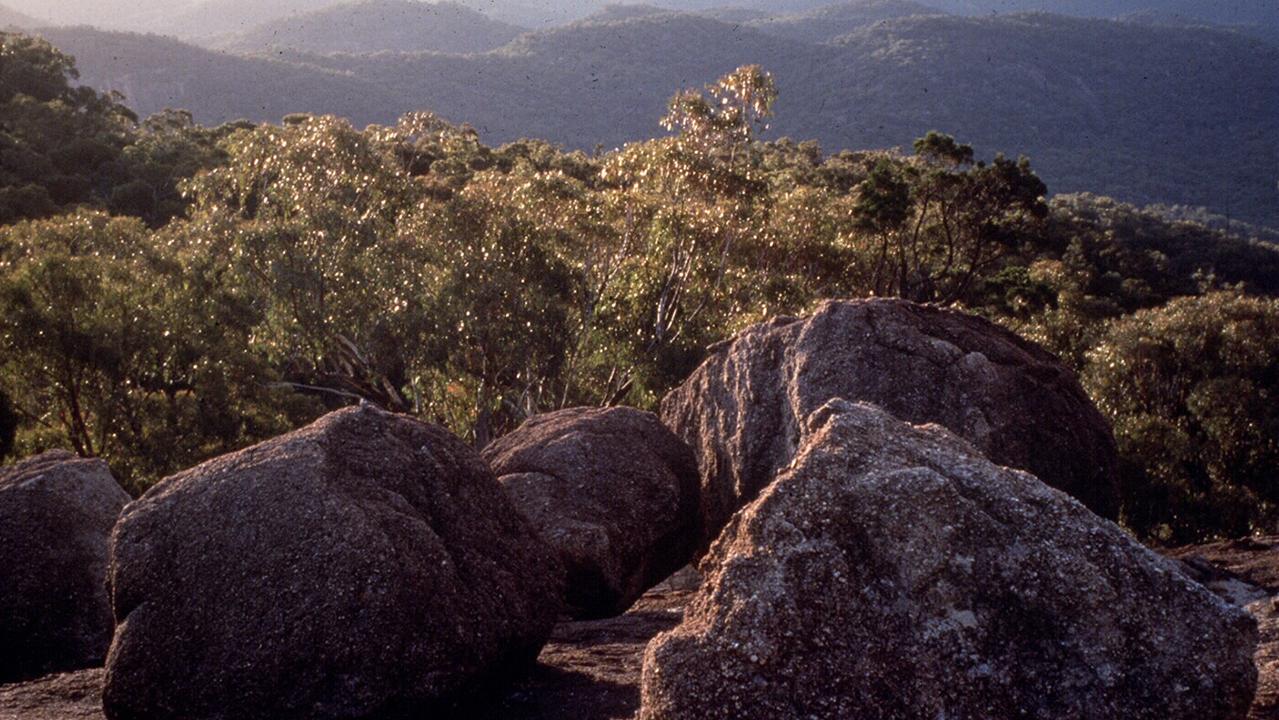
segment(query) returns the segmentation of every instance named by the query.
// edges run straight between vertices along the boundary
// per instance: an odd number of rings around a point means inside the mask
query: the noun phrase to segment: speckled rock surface
[[[752,327],[713,349],[711,355],[685,383],[663,398],[661,419],[695,449],[702,477],[702,505],[707,545],[733,512],[755,498],[796,453],[800,420],[834,397],[872,402],[910,423],[939,423],[972,443],[997,463],[1024,469],[1076,497],[1100,515],[1113,519],[1118,513],[1117,455],[1110,427],[1085,394],[1073,373],[1044,350],[981,318],[899,300],[826,301],[808,319],[781,318]]]
[[[1246,716],[1257,680],[1253,659],[1258,633],[1253,618],[1187,578],[1176,563],[1153,553],[1073,500],[1025,473],[993,465],[969,444],[939,426],[909,426],[874,406],[835,400],[809,417],[796,462],[731,522],[699,566],[707,575],[679,627],[656,638],[646,649],[642,685],[642,720],[737,718],[1047,718],[1153,720],[1226,720]]]
[[[1272,597],[1252,603],[1247,607],[1257,620],[1260,636],[1260,641],[1255,658],[1259,673],[1258,689],[1252,707],[1248,716],[1249,720],[1279,720],[1279,597]]]
[[[532,670],[502,691],[490,693],[452,715],[460,720],[632,720],[639,706],[639,677],[643,650],[653,636],[678,624],[689,594],[684,591],[650,591],[622,616],[598,620],[561,622],[555,629]],[[62,674],[16,684],[0,685],[0,720],[103,720],[101,697],[102,668]]]
[[[101,460],[81,459],[67,451],[51,451],[0,470],[0,683],[100,664],[110,643],[113,626],[105,585],[108,536],[120,512],[130,499]]]
[[[656,634],[679,624],[690,591],[667,588],[650,590],[624,615],[604,620],[565,622],[557,626],[532,672],[520,679],[488,706],[468,710],[468,719],[480,720],[631,720],[639,707],[640,668],[644,649]],[[0,720],[101,720],[101,669],[93,669],[0,687]],[[1253,603],[1249,608],[1258,619],[1261,638],[1255,658],[1260,674],[1257,694],[1248,720],[1276,720],[1279,716],[1279,607],[1272,601]],[[1250,542],[1223,560],[1235,566],[1273,563],[1269,549]],[[697,588],[695,573],[685,570],[676,585]],[[1194,547],[1181,550],[1194,553]]]
[[[552,552],[511,504],[480,456],[440,427],[363,406],[335,412],[305,428],[169,477],[127,508],[112,536],[108,581],[118,629],[107,660],[104,702],[107,718],[263,719],[392,717],[439,711],[535,658],[558,617],[562,570]]]
[[[558,553],[567,571],[566,603],[576,618],[597,618],[621,614],[651,587],[688,562],[701,536],[696,526],[699,479],[691,449],[662,425],[654,414],[628,408],[574,408],[537,416],[487,447],[483,454],[516,506]]]
[[[101,667],[49,676],[21,683],[0,686],[0,720],[102,720],[101,688],[104,673]]]

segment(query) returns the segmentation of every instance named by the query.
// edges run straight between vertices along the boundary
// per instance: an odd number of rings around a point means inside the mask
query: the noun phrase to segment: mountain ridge
[[[858,0],[796,13],[773,16],[749,21],[746,25],[770,34],[800,41],[824,43],[856,29],[882,21],[903,17],[949,14],[928,5],[908,0]]]
[[[459,54],[484,52],[504,45],[528,29],[494,20],[475,10],[455,2],[420,2],[416,0],[354,0],[262,24],[214,43],[215,48],[244,53],[283,48],[320,53],[402,52],[431,51]]]
[[[906,146],[932,128],[950,132],[985,153],[1028,154],[1055,192],[1100,192],[1133,202],[1207,207],[1221,214],[1279,227],[1279,201],[1274,195],[1279,153],[1269,140],[1279,133],[1279,48],[1226,30],[1158,26],[1037,14],[981,18],[943,15],[899,17],[876,21],[825,44],[798,42],[752,26],[688,14],[668,13],[615,20],[588,20],[520,36],[500,49],[469,56],[426,52],[349,55],[281,51],[251,70],[242,63],[263,62],[227,54],[188,57],[189,77],[179,79],[156,54],[133,52],[126,38],[61,31],[48,34],[80,59],[87,83],[123,90],[142,114],[173,104],[189,107],[205,123],[244,117],[273,121],[292,110],[344,114],[358,124],[390,122],[404,112],[426,108],[454,121],[471,123],[492,143],[529,135],[574,148],[611,147],[654,134],[667,99],[680,87],[698,87],[741,64],[759,63],[774,74],[781,90],[773,134],[816,139],[827,149]],[[271,96],[236,97],[232,86],[261,73],[281,73],[302,83],[276,82]],[[215,61],[241,80],[204,79],[202,66]],[[155,93],[155,84],[183,91]]]

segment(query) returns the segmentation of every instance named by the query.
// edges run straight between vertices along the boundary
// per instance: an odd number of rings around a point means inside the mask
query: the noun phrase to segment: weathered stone
[[[490,693],[480,701],[451,716],[459,720],[632,720],[639,707],[639,682],[643,650],[653,636],[678,624],[689,593],[650,591],[622,616],[598,620],[561,622],[556,626],[535,667],[503,691]],[[0,685],[0,720],[104,720],[101,697],[102,672],[101,668],[57,675],[17,684]]]
[[[0,720],[103,720],[101,693],[103,671],[101,667],[54,675],[11,685],[0,685]]]
[[[700,566],[707,575],[679,628],[656,638],[645,651],[641,720],[740,718],[858,718],[862,720],[913,718],[1043,718],[1154,720],[1225,720],[1245,717],[1258,679],[1252,658],[1258,635],[1253,619],[1184,576],[1177,563],[1145,549],[1114,525],[1027,473],[994,465],[969,444],[937,425],[913,427],[872,405],[834,400],[810,417],[794,464],[731,521]]]
[[[67,451],[51,451],[0,470],[0,683],[101,664],[111,640],[113,625],[105,585],[108,536],[120,512],[130,499],[101,460],[80,458]]]
[[[621,614],[648,589],[688,562],[700,539],[697,510],[699,477],[690,447],[664,427],[654,414],[628,408],[575,408],[539,415],[485,449],[484,455],[518,509],[527,516],[545,540],[557,550],[567,570],[566,602],[576,617],[595,618]]]
[[[1273,597],[1251,603],[1247,609],[1257,619],[1260,639],[1255,659],[1259,674],[1258,686],[1248,718],[1250,720],[1274,720],[1279,717],[1279,597]]]
[[[127,508],[112,536],[109,582],[118,630],[107,661],[103,706],[112,720],[229,718],[254,719],[397,717],[449,708],[499,676],[533,661],[558,617],[562,570],[552,552],[511,504],[479,455],[441,428],[367,407],[336,411],[305,428],[169,477]]]
[[[970,441],[997,463],[1024,469],[1078,498],[1101,516],[1114,519],[1118,512],[1117,455],[1110,427],[1085,394],[1074,375],[1049,353],[986,320],[958,312],[896,300],[827,301],[808,319],[780,318],[750,328],[716,348],[700,368],[662,401],[662,420],[693,446],[702,474],[702,506],[707,545],[735,510],[750,502],[795,455],[801,419],[835,397],[874,403],[910,423],[937,422]]]
[[[1279,535],[1238,538],[1166,550],[1168,556],[1180,559],[1193,578],[1232,604],[1245,606],[1258,621],[1259,639],[1255,660],[1259,674],[1257,690],[1248,720],[1279,720],[1279,594]]]

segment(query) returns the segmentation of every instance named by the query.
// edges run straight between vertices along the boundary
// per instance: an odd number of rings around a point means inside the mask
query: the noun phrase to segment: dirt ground
[[[623,616],[606,620],[563,623],[557,628],[533,670],[490,706],[469,710],[465,716],[479,720],[626,720],[632,718],[639,706],[639,682],[643,650],[652,637],[679,624],[692,590],[667,586],[651,591]],[[1187,563],[1195,577],[1224,595],[1243,601],[1258,619],[1261,637],[1256,659],[1261,674],[1258,695],[1248,720],[1279,720],[1279,537],[1223,542],[1177,549],[1166,553]],[[0,687],[0,720],[104,720],[98,696],[103,670],[93,669]]]

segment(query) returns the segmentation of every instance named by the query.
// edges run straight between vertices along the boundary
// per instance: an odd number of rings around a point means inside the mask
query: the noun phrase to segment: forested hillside
[[[335,4],[335,0],[272,0],[265,2],[254,0],[189,0],[182,5],[164,10],[151,10],[142,15],[134,15],[125,23],[110,25],[106,27],[138,28],[201,42],[208,42],[240,32],[246,32],[269,22],[283,20]]]
[[[510,42],[526,29],[494,20],[463,5],[450,2],[428,4],[411,0],[359,0],[268,22],[249,30],[218,40],[215,45],[224,49],[243,52],[258,52],[280,49],[319,53],[367,53],[384,51],[401,52],[433,51],[449,53],[476,53],[495,49]]]
[[[1217,2],[1202,2],[1198,0],[930,0],[929,5],[946,11],[976,15],[988,15],[996,13],[1047,12],[1086,17],[1112,18],[1133,15],[1149,15],[1191,24],[1211,24],[1229,27],[1279,40],[1279,5],[1269,0],[1228,0]]]
[[[793,97],[758,65],[737,68],[704,90],[680,90],[648,121],[672,133],[596,154],[564,150],[537,139],[490,146],[473,130],[421,112],[362,130],[335,116],[292,114],[280,125],[243,122],[206,128],[179,110],[140,120],[115,97],[72,85],[72,61],[41,40],[5,34],[0,89],[0,338],[0,457],[62,446],[106,460],[135,492],[180,468],[304,424],[323,412],[359,400],[438,421],[481,447],[536,412],[577,405],[653,406],[706,356],[706,348],[754,321],[806,312],[824,298],[886,296],[959,307],[991,318],[1046,346],[1076,370],[1115,426],[1124,462],[1125,523],[1142,536],[1174,542],[1277,526],[1279,505],[1271,472],[1278,461],[1279,247],[1233,228],[1229,233],[1093,195],[1050,195],[1032,160],[985,153],[948,135],[930,131],[903,150],[822,150],[815,142],[761,141],[759,130]],[[554,37],[527,37],[504,61],[513,61]]]
[[[402,113],[424,108],[477,128],[486,142],[500,143],[531,135],[573,148],[615,147],[651,135],[670,87],[697,86],[743,63],[761,62],[787,87],[767,136],[814,138],[827,148],[904,146],[932,128],[946,128],[971,141],[981,153],[1030,154],[1055,191],[1096,191],[1134,202],[1204,206],[1223,216],[1279,226],[1279,147],[1270,140],[1279,132],[1279,47],[1229,32],[1039,15],[976,18],[947,16],[887,17],[912,8],[904,3],[871,3],[779,21],[726,22],[688,14],[644,12],[621,20],[603,18],[527,35],[496,51],[470,56],[415,53],[332,55],[310,52],[272,52],[271,61],[213,54],[161,38],[73,29],[48,30],[47,37],[83,61],[86,83],[122,91],[142,116],[170,106],[189,108],[200,122],[217,123],[239,118],[274,122],[291,110],[338,113],[358,124],[391,122]],[[822,30],[844,33],[829,39]]]
[[[93,25],[100,28],[163,33],[200,41],[253,29],[262,24],[344,3],[351,0],[272,0],[268,3],[245,0],[10,0],[6,5],[42,20],[67,25]],[[1279,40],[1279,7],[1269,0],[1233,0],[1214,2],[1187,0],[931,0],[921,3],[932,11],[979,16],[1024,12],[1049,12],[1072,16],[1106,18],[1132,17],[1147,22],[1227,27],[1275,42]],[[499,21],[541,30],[594,15],[616,13],[617,0],[457,0],[461,4]],[[670,11],[697,12],[735,23],[772,18],[787,24],[785,16],[809,13],[831,4],[830,0],[736,0],[727,4],[717,0],[653,0],[652,4]],[[868,6],[898,4],[896,0],[855,0],[848,4]]]
[[[372,121],[371,109],[393,107],[403,104],[390,89],[334,70],[267,57],[247,57],[209,50],[163,36],[101,31],[87,28],[42,29],[41,34],[76,57],[84,68],[79,81],[89,86],[121,92],[131,107],[144,117],[169,107],[189,109],[201,122],[215,124],[235,119],[278,120],[290,112],[329,112],[362,121]]]
[[[789,14],[771,15],[745,21],[749,26],[770,34],[802,42],[815,43],[828,43],[856,30],[881,21],[906,17],[945,14],[934,7],[904,0],[865,0],[821,7],[813,10]]]

